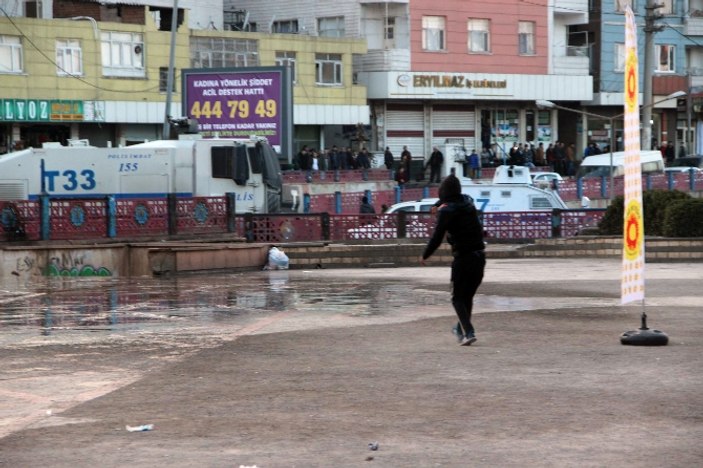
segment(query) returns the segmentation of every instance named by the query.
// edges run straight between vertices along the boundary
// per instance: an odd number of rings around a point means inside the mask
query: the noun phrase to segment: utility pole
[[[173,5],[171,23],[170,49],[169,56],[169,64],[167,78],[167,84],[165,110],[164,120],[162,134],[162,139],[167,140],[170,136],[170,110],[172,102],[172,91],[174,79],[175,46],[178,26],[178,0],[174,0]]]
[[[652,141],[652,79],[654,63],[654,54],[655,50],[654,43],[654,33],[663,30],[664,26],[655,24],[656,20],[660,19],[664,16],[655,11],[665,5],[656,3],[655,0],[647,0],[645,11],[646,9],[644,30],[645,36],[645,45],[643,83],[642,131],[641,140],[641,149],[646,150],[650,150]]]

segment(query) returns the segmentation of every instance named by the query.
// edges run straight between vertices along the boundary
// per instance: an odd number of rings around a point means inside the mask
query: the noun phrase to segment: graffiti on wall
[[[36,274],[47,276],[80,277],[109,277],[113,275],[112,271],[108,267],[92,265],[88,258],[88,254],[80,253],[67,252],[50,257],[47,264],[43,265],[37,257],[28,255],[17,258],[13,274],[18,275],[23,273]]]
[[[82,253],[77,254],[72,252],[67,252],[57,256],[51,257],[45,271],[46,276],[66,276],[75,277],[98,276],[112,276],[111,272],[108,268],[102,267],[97,267],[89,264],[86,258],[86,254]]]

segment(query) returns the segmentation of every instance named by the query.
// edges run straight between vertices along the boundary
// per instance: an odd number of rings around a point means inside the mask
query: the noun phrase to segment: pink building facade
[[[502,151],[517,142],[547,145],[559,138],[583,147],[583,124],[571,115],[536,108],[538,99],[576,106],[593,98],[593,79],[589,72],[589,57],[573,45],[573,27],[589,23],[589,0],[348,0],[225,0],[225,4],[245,10],[248,18],[260,27],[257,31],[274,33],[292,30],[297,34],[338,37],[365,37],[368,46],[366,55],[355,57],[353,77],[356,83],[366,86],[371,113],[368,146],[373,152],[381,152],[388,146],[397,159],[405,145],[415,158],[426,160],[436,145],[445,153],[445,161],[452,161],[466,151],[494,144]],[[444,171],[448,174],[453,164],[445,164]]]
[[[482,2],[459,0],[413,0],[410,4],[411,58],[412,70],[429,72],[481,73],[530,74],[540,75],[548,73],[548,11],[545,2],[526,2],[518,0],[498,0]],[[428,51],[423,42],[423,19],[437,17],[445,22],[444,50]],[[487,36],[487,43],[473,44],[473,48],[489,50],[469,50],[470,26],[487,27],[487,34],[483,34],[481,29],[473,30],[474,36]],[[532,45],[524,43],[525,50],[521,53],[520,30],[521,23],[525,32],[522,37],[532,34]]]

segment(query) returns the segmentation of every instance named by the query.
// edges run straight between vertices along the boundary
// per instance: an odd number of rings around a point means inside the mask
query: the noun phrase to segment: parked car
[[[432,207],[435,205],[439,198],[428,198],[420,200],[409,201],[398,203],[391,206],[385,213],[396,213],[401,211],[410,212],[430,212]]]
[[[383,214],[373,217],[374,223],[366,224],[347,230],[350,239],[391,239],[397,237],[397,220],[396,216],[385,216],[401,212],[416,213],[429,213],[438,200],[438,198],[428,198],[419,200],[408,201],[395,204],[390,207]],[[434,218],[422,216],[408,219],[406,227],[406,236],[409,238],[425,238],[429,236],[434,223]]]
[[[666,167],[664,170],[665,173],[671,173],[680,174],[678,173],[689,174],[692,170],[695,176],[695,174],[703,173],[703,169],[698,167],[688,166],[672,166],[670,167]]]
[[[372,223],[359,225],[359,227],[348,229],[347,234],[349,239],[393,239],[397,238],[398,230],[397,215],[387,213],[368,217],[374,220]],[[428,214],[412,215],[407,217],[405,229],[407,238],[426,238],[430,236],[435,222],[435,218]],[[398,210],[393,213],[397,213],[405,210]]]
[[[703,156],[699,155],[690,156],[680,157],[673,160],[668,166],[669,168],[690,167],[699,168],[703,169]]]
[[[559,173],[555,172],[534,172],[536,173],[531,173],[532,183],[537,186],[545,188],[549,188],[553,187],[555,183],[560,184],[564,179]]]
[[[545,180],[550,182],[553,180],[564,181],[563,177],[557,172],[535,172],[530,174],[533,181]]]

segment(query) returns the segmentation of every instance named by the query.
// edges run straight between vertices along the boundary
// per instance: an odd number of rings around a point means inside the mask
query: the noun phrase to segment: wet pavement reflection
[[[365,281],[335,278],[329,281],[306,277],[304,272],[272,271],[226,274],[190,275],[166,278],[40,278],[33,286],[13,289],[6,284],[0,289],[0,345],[12,333],[27,334],[54,335],[71,332],[102,333],[118,334],[139,331],[163,330],[173,327],[228,325],[280,311],[293,311],[322,315],[371,316],[382,315],[395,308],[421,303],[426,305],[447,302],[446,292],[439,297],[436,292],[419,289],[399,281]]]
[[[0,283],[0,346],[15,344],[42,344],[41,337],[57,342],[71,342],[132,337],[136,334],[151,333],[177,337],[190,336],[199,339],[227,339],[239,330],[255,322],[283,313],[295,316],[276,327],[268,326],[267,331],[312,327],[395,322],[436,315],[453,315],[445,270],[422,269],[432,280],[416,281],[420,270],[366,271],[359,275],[321,270],[259,271],[255,272],[194,274],[166,277],[115,278],[107,277],[40,277],[23,284]],[[477,313],[513,310],[532,310],[542,308],[561,308],[614,305],[617,298],[551,297],[524,297],[482,294],[480,289],[475,302]]]

